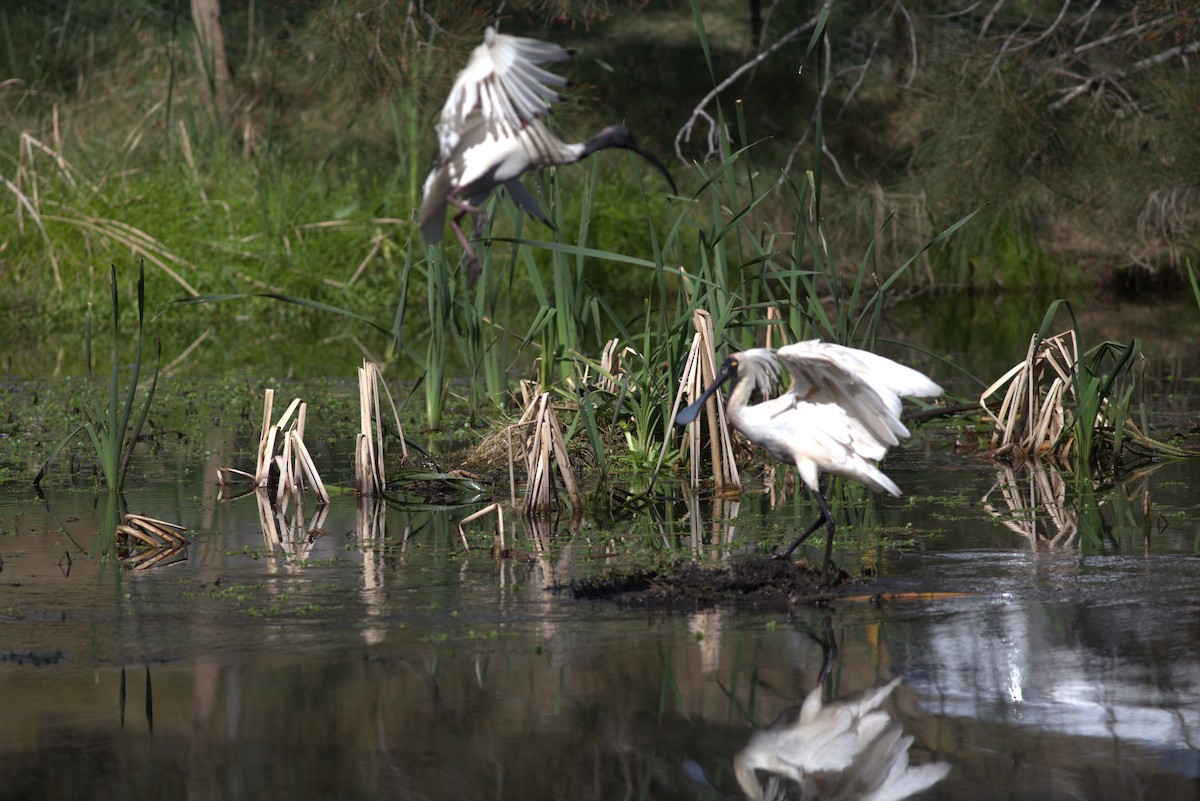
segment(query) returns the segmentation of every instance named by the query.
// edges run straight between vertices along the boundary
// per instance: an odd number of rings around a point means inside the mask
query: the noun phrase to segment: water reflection
[[[821,712],[855,704],[855,690],[879,686],[890,721],[873,743],[905,772],[932,752],[953,767],[922,799],[1195,799],[1200,779],[1200,609],[1195,552],[1197,463],[1171,463],[1087,498],[1059,475],[1008,471],[954,457],[950,469],[928,470],[938,458],[913,448],[898,454],[910,495],[897,503],[863,504],[856,521],[867,549],[877,528],[911,526],[918,546],[879,551],[879,584],[901,589],[965,591],[958,598],[873,605],[835,602],[832,618],[842,654],[821,682],[822,651],[801,629],[827,619],[820,610],[650,612],[575,600],[554,585],[629,558],[743,559],[759,537],[783,538],[815,512],[802,496],[772,508],[769,495],[746,494],[738,502],[685,495],[601,510],[582,521],[529,521],[505,508],[508,558],[492,559],[487,518],[467,530],[472,550],[463,551],[457,523],[476,507],[403,500],[384,507],[339,495],[320,517],[310,507],[269,516],[257,502],[218,503],[213,482],[136,491],[133,506],[185,522],[196,534],[188,561],[168,571],[125,573],[118,588],[85,553],[104,511],[80,493],[64,493],[52,503],[72,543],[43,506],[16,492],[0,498],[0,574],[1,798],[170,797],[687,799],[712,797],[686,780],[685,759],[703,765],[730,796],[739,797],[738,756],[769,741],[777,751],[801,718],[779,715],[823,688]],[[804,790],[797,780],[754,767],[761,797]],[[821,775],[826,793],[871,792]],[[1154,525],[1153,553],[1141,550],[1144,521]],[[142,711],[152,697],[154,740]]]
[[[995,481],[982,497],[983,509],[1008,529],[1024,537],[1033,551],[1071,549],[1082,543],[1102,550],[1114,551],[1120,548],[1113,533],[1114,528],[1143,530],[1143,552],[1150,553],[1151,503],[1151,477],[1164,463],[1152,463],[1126,473],[1113,486],[1096,488],[1088,482],[1080,486],[1075,476],[1049,465],[1036,462],[1026,462],[1018,467],[1000,463],[995,464]],[[1104,505],[1111,509],[1111,521],[1101,512]]]
[[[752,801],[785,799],[791,789],[781,778],[794,783],[801,799],[837,799],[845,801],[878,801],[885,798],[898,801],[925,790],[942,780],[951,771],[948,762],[910,766],[908,752],[915,738],[904,735],[902,727],[883,706],[903,679],[896,677],[886,684],[851,698],[824,704],[822,697],[824,689],[820,684],[811,691],[800,707],[784,713],[773,725],[754,734],[746,746],[734,758],[734,772],[741,788]],[[760,783],[756,770],[770,773],[765,785]]]

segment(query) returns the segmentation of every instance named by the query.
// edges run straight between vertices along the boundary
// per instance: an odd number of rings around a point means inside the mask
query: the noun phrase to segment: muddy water
[[[465,553],[455,523],[470,509],[359,509],[353,498],[336,498],[317,530],[282,528],[287,547],[265,537],[254,497],[218,502],[202,476],[129,494],[128,506],[184,522],[195,534],[186,561],[141,572],[123,572],[86,557],[100,514],[87,494],[63,491],[43,502],[18,490],[1,496],[0,589],[1,798],[704,798],[682,767],[693,761],[726,793],[736,794],[732,760],[754,731],[802,700],[818,679],[827,625],[839,648],[826,689],[831,700],[903,675],[891,711],[915,740],[911,760],[948,762],[951,774],[922,798],[1195,798],[1200,785],[1200,495],[1200,464],[1172,462],[1108,494],[1091,516],[1028,489],[1008,495],[1045,501],[1032,512],[1000,501],[995,467],[955,455],[942,435],[924,435],[890,467],[908,498],[871,502],[872,527],[851,533],[840,562],[878,571],[868,593],[900,594],[892,601],[839,600],[828,609],[629,611],[613,604],[576,601],[550,585],[669,548],[739,557],[768,547],[813,509],[793,498],[748,493],[738,505],[685,504],[601,528],[534,532],[508,521],[515,558],[495,561],[487,553],[490,525],[468,530],[475,549]],[[1137,496],[1136,513],[1111,500],[1122,492]],[[1141,518],[1146,492],[1153,512],[1148,532]],[[910,540],[904,549],[882,547],[888,538]],[[71,534],[58,532],[47,507]]]
[[[89,491],[57,489],[42,501],[16,482],[0,488],[0,798],[593,799],[716,797],[693,780],[696,765],[723,793],[740,798],[733,761],[756,732],[802,701],[818,682],[831,634],[837,650],[824,690],[830,703],[902,675],[888,710],[913,739],[911,762],[949,764],[949,776],[916,797],[931,799],[1196,799],[1200,786],[1200,460],[1154,464],[1079,501],[1068,477],[1007,471],[956,449],[963,432],[931,424],[888,458],[887,471],[907,493],[900,499],[867,498],[852,487],[836,489],[833,502],[846,536],[835,558],[852,573],[874,575],[871,585],[823,608],[643,610],[575,599],[552,586],[608,567],[694,556],[715,561],[764,555],[817,513],[778,482],[732,503],[690,498],[678,487],[663,488],[676,499],[644,510],[534,531],[505,510],[510,559],[492,559],[490,519],[469,525],[465,552],[456,524],[481,504],[415,499],[377,509],[337,496],[323,517],[312,504],[279,520],[250,497],[221,502],[211,471],[252,447],[221,432],[202,438],[204,451],[143,453],[138,486],[124,497],[128,509],[186,524],[194,538],[184,560],[143,571],[124,571],[89,556],[103,512]],[[1187,339],[1167,331],[1148,372],[1163,433],[1186,432],[1199,420],[1195,355],[1171,346]],[[997,349],[988,324],[953,323]],[[345,453],[323,453],[327,463],[345,464]],[[984,364],[987,354],[955,358]],[[761,464],[748,472],[763,484]]]

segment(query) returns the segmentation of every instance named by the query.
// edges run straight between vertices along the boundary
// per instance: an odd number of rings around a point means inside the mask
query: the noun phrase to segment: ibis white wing
[[[568,80],[539,66],[567,59],[570,53],[558,45],[534,39],[499,34],[489,27],[483,44],[475,48],[466,66],[457,76],[437,123],[438,151],[424,187],[418,224],[428,242],[436,242],[442,235],[448,197],[459,195],[485,195],[496,183],[508,183],[520,175],[536,157],[556,152],[564,146],[538,119],[548,113],[550,104],[560,99],[557,89],[564,87]],[[521,186],[518,203],[544,220],[545,216]]]
[[[474,50],[467,65],[458,75],[443,108],[437,128],[439,144],[438,163],[447,163],[460,149],[460,141],[473,115],[482,116],[485,125],[504,137],[513,136],[532,121],[546,114],[550,104],[561,99],[558,90],[568,84],[566,79],[538,65],[569,59],[569,53],[559,45],[539,40],[498,34],[490,26],[485,33],[485,42]]]

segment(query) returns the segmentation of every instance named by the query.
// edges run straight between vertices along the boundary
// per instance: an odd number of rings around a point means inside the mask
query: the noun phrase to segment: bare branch
[[[996,2],[985,17],[981,25],[978,39],[982,40],[991,24],[995,16],[1004,4],[1006,0],[996,0]]]
[[[805,23],[787,32],[773,44],[742,65],[701,99],[693,111],[688,121],[678,132],[675,138],[675,153],[682,162],[688,163],[682,152],[682,142],[689,141],[698,118],[704,115],[710,122],[709,149],[704,158],[709,158],[716,152],[712,145],[715,140],[715,133],[712,128],[712,117],[703,111],[718,95],[744,74],[755,67],[781,48],[801,34],[814,28],[821,15],[829,8],[834,0],[825,0],[820,11]]]
[[[1076,56],[1086,51],[1130,36],[1134,36],[1150,29],[1171,21],[1176,18],[1178,14],[1171,14],[1153,19],[1148,22],[1123,30],[1118,31],[1086,43],[1077,45],[1064,52],[1059,58],[1066,59]]]
[[[1094,0],[1093,5],[1077,20],[1072,24],[1080,28],[1075,40],[1076,44],[1083,39],[1090,25],[1094,13],[1104,0]]]
[[[1065,0],[1058,15],[1052,23],[1041,34],[1026,42],[1007,51],[1009,53],[1015,53],[1033,46],[1043,41],[1051,35],[1056,30],[1063,19],[1070,4],[1071,0]]]
[[[1117,81],[1174,59],[1200,52],[1200,41],[1195,41],[1174,47],[1139,61],[1126,70],[1117,70],[1092,77],[1070,89],[1059,99],[1048,105],[1048,111],[1057,111],[1081,95],[1107,84],[1113,84]]]

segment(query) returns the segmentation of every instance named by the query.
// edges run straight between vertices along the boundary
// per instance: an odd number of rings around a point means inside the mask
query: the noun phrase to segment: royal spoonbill
[[[765,448],[776,459],[796,466],[804,483],[817,497],[822,516],[777,557],[786,558],[824,522],[828,532],[823,569],[827,575],[836,525],[817,480],[822,472],[860,481],[875,491],[900,496],[901,490],[877,466],[889,448],[910,435],[900,418],[902,396],[937,397],[943,389],[920,372],[868,351],[812,340],[775,349],[755,348],[728,356],[709,387],[695,401],[676,415],[676,423],[684,426],[695,420],[706,401],[727,379],[734,382],[728,396],[728,416],[732,426],[752,442]],[[781,362],[791,376],[791,388],[775,397]]]
[[[577,162],[600,150],[615,147],[629,149],[644,157],[665,176],[674,193],[678,189],[663,163],[643,147],[625,125],[609,125],[585,143],[564,143],[547,129],[542,120],[566,83],[566,79],[540,66],[569,59],[569,53],[559,45],[535,39],[501,34],[488,26],[482,44],[474,49],[465,68],[458,73],[437,124],[438,151],[424,185],[418,224],[427,242],[434,243],[442,238],[448,203],[459,210],[450,224],[466,255],[470,270],[476,270],[475,254],[459,223],[468,212],[476,218],[475,234],[481,234],[485,219],[479,207],[492,189],[503,184],[519,207],[548,225],[549,221],[519,178],[530,170]]]

